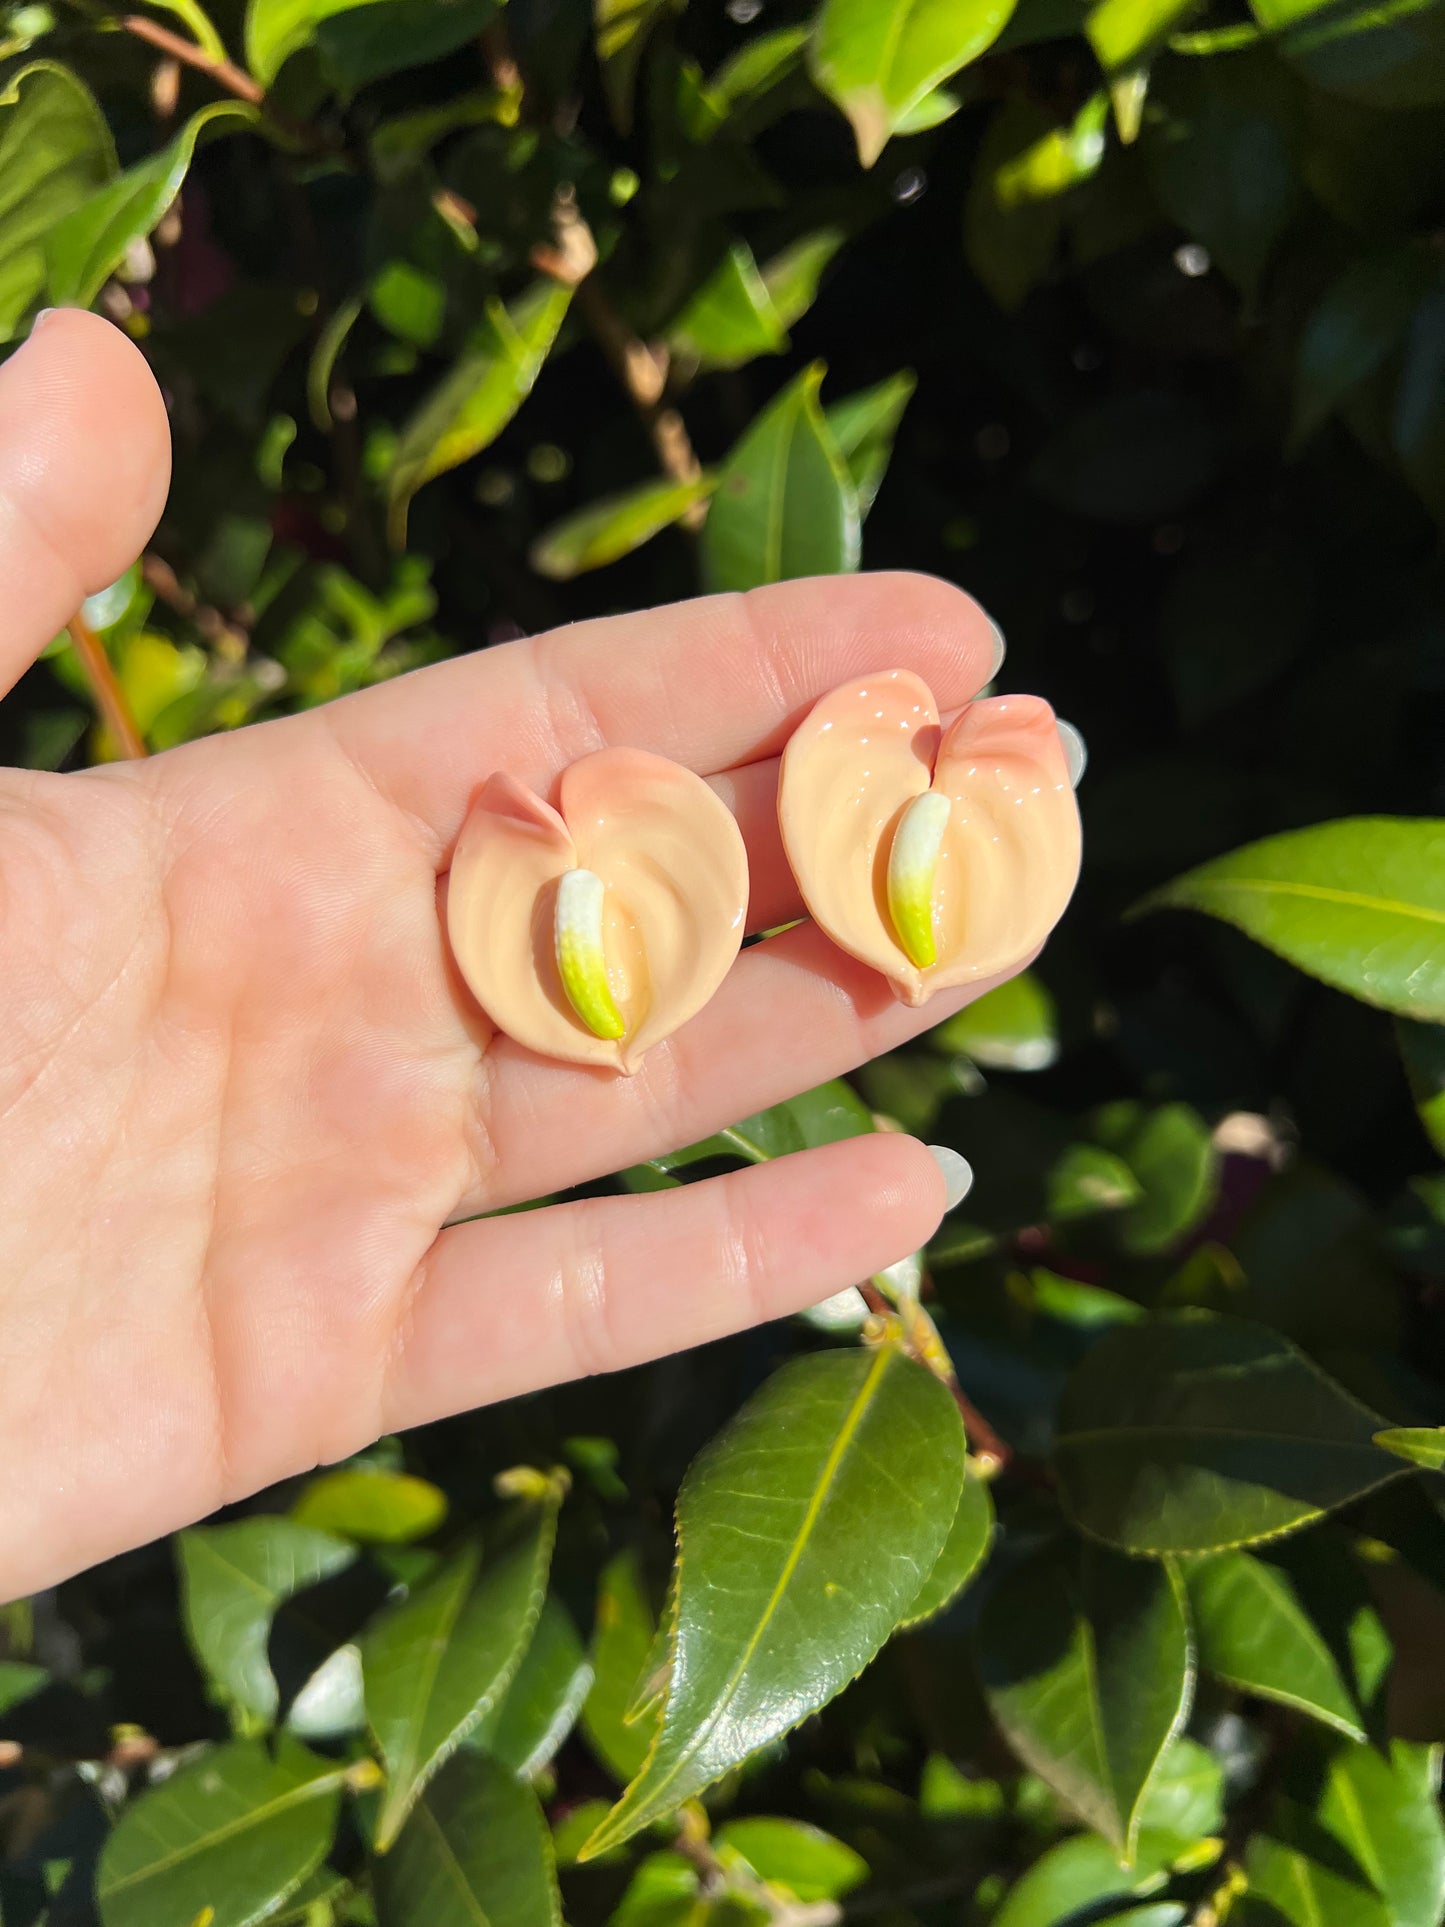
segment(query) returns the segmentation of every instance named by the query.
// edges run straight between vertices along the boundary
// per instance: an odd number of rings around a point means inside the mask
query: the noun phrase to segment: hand
[[[644,745],[704,772],[737,814],[749,846],[754,929],[801,914],[773,816],[778,750],[811,701],[847,676],[900,664],[920,671],[946,707],[966,701],[991,673],[992,632],[971,600],[931,579],[883,576],[803,582],[575,627],[426,669],[323,709],[77,775],[0,771],[0,1450],[0,1597],[26,1593],[391,1431],[582,1373],[606,1371],[801,1308],[922,1245],[946,1206],[940,1168],[911,1137],[874,1135],[665,1194],[585,1200],[481,1222],[450,1222],[551,1193],[695,1139],[886,1050],[967,1000],[959,994],[913,1012],[806,924],[742,954],[719,996],[629,1079],[541,1061],[492,1031],[451,969],[438,909],[450,848],[475,787],[500,766],[545,793],[568,762],[606,743]],[[154,528],[169,480],[167,416],[142,357],[97,317],[61,310],[0,371],[0,693],[92,593],[122,573]]]

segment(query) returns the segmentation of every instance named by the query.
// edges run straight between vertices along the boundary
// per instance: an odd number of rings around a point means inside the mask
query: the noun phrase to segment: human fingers
[[[159,519],[170,480],[170,437],[165,405],[143,356],[119,330],[98,316],[80,310],[56,309],[38,319],[25,345],[0,367],[0,577],[6,584],[4,612],[0,619],[0,695],[9,688],[77,610],[85,597],[112,582],[135,560]]]

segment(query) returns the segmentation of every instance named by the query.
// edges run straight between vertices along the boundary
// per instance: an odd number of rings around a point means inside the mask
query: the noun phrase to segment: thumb
[[[142,354],[107,321],[85,311],[58,309],[39,316],[26,344],[0,368],[0,581],[6,586],[0,609],[0,695],[9,689],[42,649],[76,612],[84,598],[115,580],[137,557],[159,518],[169,484],[170,442],[166,408]]]

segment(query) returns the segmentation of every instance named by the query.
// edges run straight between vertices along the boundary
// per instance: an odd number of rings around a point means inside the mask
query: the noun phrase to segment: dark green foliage
[[[1009,637],[1001,685],[1041,691],[1087,736],[1084,881],[1059,934],[1031,972],[888,1059],[609,1181],[642,1192],[896,1124],[966,1153],[976,1188],[928,1250],[876,1281],[937,1367],[951,1354],[973,1436],[948,1388],[846,1293],[793,1325],[425,1430],[0,1613],[0,1917],[8,1927],[448,1927],[742,1927],[872,1917],[896,1927],[1440,1927],[1445,1877],[1435,1746],[1445,1740],[1445,1172],[1445,568],[1445,11],[1437,1],[1199,0],[783,0],[775,7],[640,0],[160,0],[144,19],[193,48],[174,73],[133,17],[59,0],[0,5],[0,340],[16,341],[45,302],[95,302],[144,344],[172,404],[178,478],[149,560],[88,605],[153,749],[324,701],[442,655],[598,613],[859,565],[931,569],[973,591]],[[69,769],[114,753],[61,642],[0,711],[10,761]]]

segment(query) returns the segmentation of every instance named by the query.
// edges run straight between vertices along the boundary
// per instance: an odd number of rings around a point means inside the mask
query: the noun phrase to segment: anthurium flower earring
[[[589,754],[562,773],[556,809],[508,774],[494,774],[479,791],[459,836],[448,879],[447,920],[452,951],[470,989],[493,1022],[519,1043],[550,1057],[634,1073],[647,1050],[679,1028],[713,996],[741,947],[748,894],[747,860],[741,833],[728,809],[698,775],[660,756],[620,747]]]
[[[843,685],[818,702],[790,739],[782,760],[778,809],[785,849],[813,919],[840,948],[887,976],[900,1000],[917,1006],[938,990],[1001,974],[1024,961],[1053,927],[1071,896],[1079,870],[1082,837],[1065,748],[1051,708],[1037,697],[1011,696],[975,700],[944,730],[932,694],[916,674],[893,669]]]

